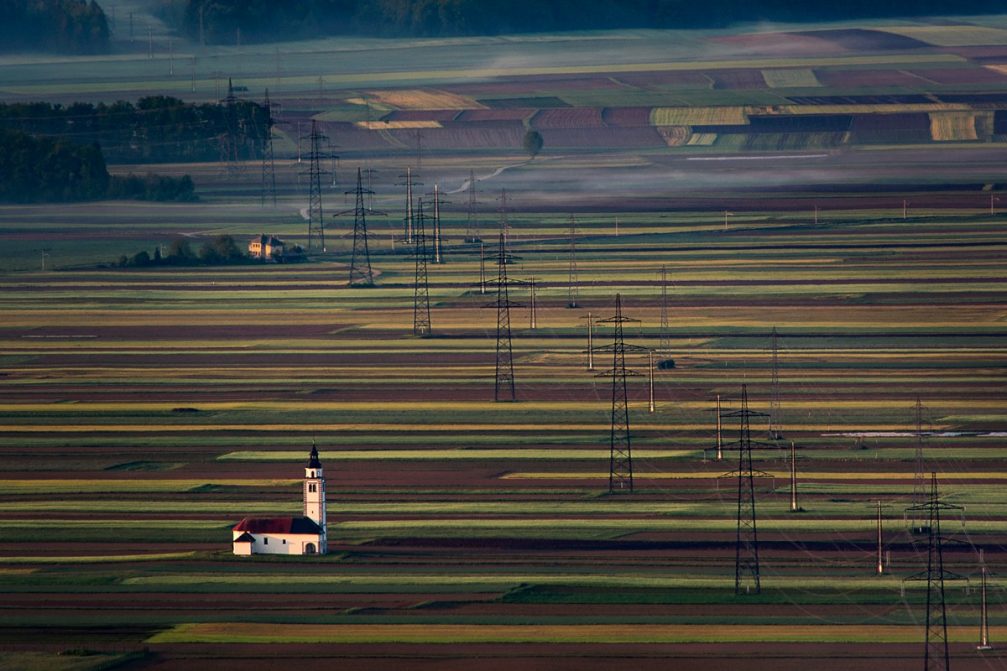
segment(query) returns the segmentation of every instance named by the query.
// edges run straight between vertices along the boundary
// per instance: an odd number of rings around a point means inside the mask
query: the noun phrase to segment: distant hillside
[[[107,51],[109,44],[109,31],[106,17],[102,9],[95,1],[77,0],[0,0],[0,52],[23,51],[48,51],[78,53],[97,53]]]
[[[952,5],[938,0],[890,0],[886,2],[850,0],[840,3],[814,3],[785,0],[708,0],[702,3],[683,0],[615,0],[587,4],[574,0],[329,0],[256,0],[161,0],[162,14],[193,39],[226,43],[239,39],[266,41],[345,33],[386,36],[492,35],[509,33],[641,27],[662,28],[712,28],[745,21],[814,21],[895,16],[943,15],[948,13],[977,14],[1003,11],[1002,3],[991,0],[963,0]]]

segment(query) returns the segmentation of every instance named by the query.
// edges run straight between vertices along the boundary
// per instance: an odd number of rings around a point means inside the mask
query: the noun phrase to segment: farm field
[[[132,51],[63,61],[31,57],[0,57],[0,100],[92,100],[164,93],[201,101],[218,97],[224,74],[279,101],[277,206],[261,206],[259,164],[111,166],[113,172],[191,173],[202,200],[187,204],[104,202],[0,207],[0,668],[267,669],[292,662],[304,669],[722,669],[917,669],[925,641],[927,536],[912,532],[919,398],[925,473],[936,473],[945,510],[948,636],[955,669],[1001,668],[1007,627],[1007,330],[1007,213],[1003,208],[1007,17],[981,19],[678,32],[654,31],[410,41],[338,40],[211,49],[191,77],[151,76],[165,61]],[[306,245],[306,186],[296,152],[298,131],[315,118],[341,156],[325,186],[326,249],[297,264],[118,268],[115,259],[183,238],[195,246],[224,233],[243,241],[264,232]],[[311,557],[234,557],[229,528],[244,516],[300,514],[303,462],[316,443],[327,473],[330,554]],[[774,436],[761,415],[752,422],[762,592],[734,593],[740,425],[725,417],[718,456],[715,408],[738,411],[743,384],[754,412],[772,409],[772,330],[777,332],[779,403]],[[613,317],[617,293],[626,317],[625,342],[655,352],[654,411],[648,409],[647,352],[627,353],[635,491],[608,493],[612,351],[588,353],[588,323]],[[414,261],[403,241],[403,173],[408,165],[426,192],[441,189],[442,262],[428,264],[432,337],[413,336]],[[494,402],[496,299],[496,239],[506,216],[512,279],[535,281],[535,324],[529,283],[510,287],[517,402]],[[376,287],[348,287],[352,234],[349,174],[370,167],[374,201],[367,220]],[[992,650],[978,651],[980,548],[988,568]],[[520,146],[527,129],[541,131],[545,149],[531,160]],[[575,223],[576,307],[571,309],[571,218]],[[469,171],[479,179],[474,222],[467,211]],[[591,345],[612,345],[612,328],[597,322]],[[197,46],[175,43],[175,58],[187,68]],[[797,455],[796,511],[791,511],[791,442]],[[877,572],[878,501],[883,528],[882,573]],[[666,289],[668,330],[662,334],[662,289]]]

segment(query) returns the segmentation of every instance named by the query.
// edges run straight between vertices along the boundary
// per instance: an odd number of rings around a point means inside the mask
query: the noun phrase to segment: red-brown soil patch
[[[602,120],[607,126],[628,127],[650,126],[650,116],[652,107],[623,107],[621,108],[604,108],[602,115]]]
[[[565,108],[563,109],[551,109],[539,111],[531,120],[532,127],[539,129],[566,129],[597,128],[602,126],[601,110],[594,108]]]

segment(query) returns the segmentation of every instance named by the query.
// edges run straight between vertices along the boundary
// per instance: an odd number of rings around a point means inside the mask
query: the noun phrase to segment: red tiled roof
[[[321,533],[321,528],[312,520],[306,517],[275,517],[273,518],[246,518],[233,527],[233,530],[252,533],[297,534],[316,534]]]

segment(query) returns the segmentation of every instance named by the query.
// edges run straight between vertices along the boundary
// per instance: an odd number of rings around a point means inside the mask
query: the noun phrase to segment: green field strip
[[[535,585],[598,588],[697,589],[733,589],[734,575],[702,575],[696,572],[690,575],[669,575],[662,571],[616,572],[564,572],[561,568],[554,572],[521,572],[503,574],[494,569],[483,573],[468,573],[446,570],[442,573],[426,573],[419,571],[392,573],[367,572],[363,573],[315,574],[269,572],[256,574],[182,573],[161,573],[154,575],[127,577],[120,582],[124,585],[168,587],[194,585],[244,585],[248,586],[280,583],[294,585],[326,585],[427,586],[441,587],[451,585],[461,588],[473,585],[508,589],[523,585]],[[902,586],[902,579],[892,575],[876,576],[869,573],[862,577],[843,575],[771,576],[772,588],[830,592],[853,590],[882,591],[898,595]],[[1007,586],[1007,579],[991,578],[989,584],[999,589]]]
[[[326,455],[326,461],[359,460],[443,460],[447,461],[462,460],[493,460],[510,459],[533,460],[582,460],[605,459],[609,457],[608,447],[594,450],[576,450],[551,448],[518,450],[508,449],[405,450],[371,450],[336,451]],[[217,460],[228,461],[302,461],[304,457],[303,452],[285,451],[236,451],[219,456]],[[700,454],[694,450],[652,450],[644,449],[635,451],[637,456],[644,459],[665,459],[696,458]]]
[[[616,516],[584,518],[529,517],[518,519],[495,518],[407,519],[329,522],[330,536],[377,535],[390,538],[403,537],[427,537],[436,538],[483,537],[498,535],[502,537],[538,537],[543,530],[573,534],[581,532],[586,534],[656,532],[716,532],[729,533],[736,530],[736,519],[728,514],[714,518],[665,518],[651,519]],[[800,532],[869,533],[874,529],[874,521],[867,515],[855,519],[782,517],[787,514],[781,504],[778,518],[759,517],[758,528],[764,532],[792,533],[799,537]],[[970,533],[1007,533],[1007,519],[981,519],[967,522]],[[726,492],[724,501],[730,503],[730,493]]]
[[[10,495],[43,493],[53,494],[94,493],[139,493],[170,492],[174,493],[195,492],[216,487],[235,488],[280,488],[295,489],[303,482],[298,479],[238,479],[230,478],[212,479],[140,479],[134,478],[112,479],[54,479],[0,479],[0,495]]]
[[[149,638],[148,643],[315,643],[360,644],[422,643],[431,644],[470,644],[571,643],[582,644],[755,643],[916,643],[919,639],[919,627],[871,623],[866,625],[785,625],[728,624],[712,627],[707,624],[685,625],[630,624],[626,625],[589,624],[585,625],[490,625],[486,626],[419,624],[315,625],[291,625],[224,622],[211,624],[183,624]],[[975,642],[975,627],[949,626],[948,640],[956,643]],[[1007,627],[991,627],[991,636],[1007,636]]]
[[[22,555],[8,556],[0,555],[0,564],[69,564],[73,565],[114,563],[125,562],[157,562],[187,559],[195,557],[196,553],[192,551],[184,552],[114,555],[48,555],[28,556]]]
[[[439,516],[470,515],[505,516],[517,518],[514,523],[527,516],[550,516],[558,527],[563,527],[568,516],[592,514],[616,518],[645,515],[681,518],[731,517],[731,493],[710,491],[711,500],[699,502],[642,502],[607,499],[588,501],[421,501],[376,503],[329,499],[329,508],[334,524],[353,524],[337,521],[348,517],[407,516],[404,526],[413,526],[427,518],[434,526],[443,522]],[[273,503],[153,500],[123,501],[68,500],[56,502],[42,501],[0,502],[0,512],[29,513],[74,513],[80,515],[106,515],[114,513],[126,516],[123,523],[132,521],[132,516],[159,513],[163,515],[184,514],[234,514],[236,519],[249,514],[298,515],[301,511],[300,504],[279,502]],[[798,520],[808,524],[818,521],[872,519],[875,503],[869,500],[851,502],[804,498],[801,502],[804,510]],[[968,526],[979,517],[1004,518],[1003,506],[1006,501],[1002,493],[994,502],[967,489],[946,497],[947,501],[967,505]],[[773,498],[760,504],[760,516],[778,516],[788,512],[784,501],[789,491],[782,488],[770,494]],[[911,485],[900,490],[906,501],[887,501],[885,520],[900,521],[901,514],[892,515],[893,510],[898,512],[903,504],[908,505]],[[838,488],[825,493],[834,496],[855,493]],[[809,495],[814,488],[798,486],[799,495]],[[873,493],[895,494],[888,490],[874,490]],[[75,526],[75,520],[65,520],[65,526]],[[482,520],[489,525],[496,518]],[[598,524],[605,526],[605,517]],[[7,522],[0,522],[1,530]]]

